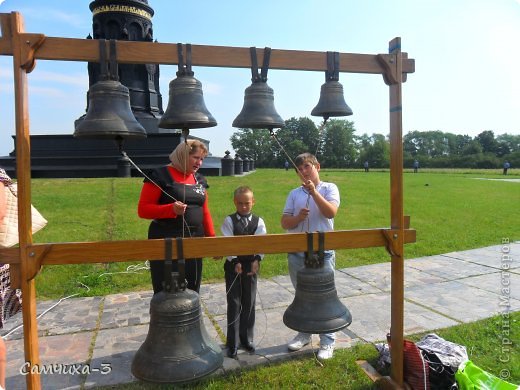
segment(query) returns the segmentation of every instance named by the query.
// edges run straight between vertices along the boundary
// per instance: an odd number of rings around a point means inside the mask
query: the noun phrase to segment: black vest
[[[208,186],[204,176],[195,172],[195,184],[183,184],[174,181],[166,165],[155,169],[150,172],[149,177],[164,191],[161,195],[158,202],[160,204],[169,204],[174,202],[173,198],[187,204],[187,208],[184,218],[186,226],[183,226],[183,218],[171,218],[154,220],[154,223],[161,225],[169,231],[177,232],[178,235],[182,235],[183,229],[190,236],[204,236],[203,223],[203,207],[206,197],[206,189]],[[151,181],[145,178],[144,182]]]
[[[233,233],[235,236],[244,235],[254,235],[257,229],[259,221],[259,217],[253,214],[251,215],[251,219],[248,223],[247,228],[246,226],[245,230],[236,213],[232,213],[234,214],[229,215],[233,224]],[[254,259],[254,254],[250,255],[238,256],[237,258],[239,262],[252,262]]]

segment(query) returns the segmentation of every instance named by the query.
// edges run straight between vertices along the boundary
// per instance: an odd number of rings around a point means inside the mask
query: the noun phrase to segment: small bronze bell
[[[264,59],[261,74],[258,73],[257,59],[256,54],[256,48],[250,48],[252,64],[252,85],[247,88],[246,87],[243,108],[232,124],[233,127],[259,129],[257,128],[269,129],[280,128],[284,126],[285,122],[277,112],[274,106],[274,96],[273,89],[267,85],[267,74],[271,48],[264,48]]]
[[[324,245],[324,234],[319,232],[320,242],[320,248],[318,256],[312,249],[312,234],[308,232],[308,250],[304,268],[298,271],[295,295],[294,300],[284,313],[283,322],[287,327],[300,332],[314,334],[335,332],[348,326],[352,321],[351,313],[338,298],[334,282],[334,270],[323,267]]]
[[[191,45],[187,43],[187,57],[186,66],[183,65],[182,44],[178,44],[179,67],[176,78],[169,83],[169,97],[168,106],[159,123],[159,128],[176,129],[205,128],[217,126],[217,122],[206,107],[203,97],[202,84],[197,79],[193,77],[194,74],[191,69]]]
[[[105,40],[100,40],[100,67],[101,71],[100,80],[90,87],[88,93],[88,109],[86,115],[76,121],[75,128],[74,137],[79,138],[114,139],[119,141],[130,138],[142,138],[146,137],[146,132],[142,125],[137,121],[131,109],[130,102],[130,97],[128,88],[119,82],[118,76],[115,47],[115,40],[110,40],[110,75],[108,69],[108,65],[106,61],[106,49]]]
[[[146,339],[136,353],[132,362],[131,371],[136,378],[150,382],[180,384],[198,380],[210,374],[222,366],[223,362],[223,357],[221,349],[208,335],[204,326],[198,294],[194,291],[186,289],[184,267],[184,259],[178,259],[179,272],[171,272],[172,266],[171,253],[171,239],[166,238],[165,282],[163,291],[155,294],[150,302],[150,322],[149,329]],[[177,239],[178,248],[182,246],[182,239]]]
[[[311,115],[316,116],[322,116],[326,121],[329,117],[348,116],[354,114],[345,101],[343,91],[343,87],[339,81],[339,53],[335,52],[327,52],[327,65],[328,69],[326,73],[326,82],[321,87],[320,99],[315,108],[311,111]]]

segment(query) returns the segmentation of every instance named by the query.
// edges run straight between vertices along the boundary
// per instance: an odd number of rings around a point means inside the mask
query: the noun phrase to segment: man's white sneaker
[[[291,351],[297,351],[304,347],[306,345],[310,343],[311,339],[311,335],[307,335],[298,333],[295,338],[288,343],[288,349]]]
[[[318,352],[317,358],[320,360],[325,360],[329,359],[333,357],[334,347],[333,343],[332,345],[320,345],[320,348]]]

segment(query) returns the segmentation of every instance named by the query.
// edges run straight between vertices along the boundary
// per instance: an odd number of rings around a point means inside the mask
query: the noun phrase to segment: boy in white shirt
[[[322,182],[319,177],[320,165],[315,156],[310,153],[303,153],[296,157],[294,162],[303,181],[301,186],[291,191],[288,195],[281,220],[281,226],[289,233],[313,232],[318,231],[325,232],[334,230],[334,220],[340,204],[340,197],[338,188],[334,183]],[[297,281],[297,272],[305,267],[305,252],[288,253],[288,262],[290,278],[295,290]],[[335,333],[320,334],[320,348],[318,354],[318,359],[323,360],[332,358],[335,344]],[[312,334],[299,332],[288,344],[288,349],[295,352],[311,342]],[[324,255],[324,267],[335,269],[335,251],[327,250]]]

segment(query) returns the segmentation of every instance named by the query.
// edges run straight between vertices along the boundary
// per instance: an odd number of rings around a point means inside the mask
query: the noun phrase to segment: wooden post
[[[394,38],[389,44],[389,54],[395,56],[390,61],[392,77],[389,87],[390,125],[390,142],[391,164],[390,168],[391,192],[391,228],[399,231],[392,237],[396,242],[396,253],[392,254],[391,261],[391,327],[390,331],[391,337],[391,356],[392,360],[391,369],[391,378],[398,387],[403,387],[403,349],[404,327],[404,258],[403,254],[404,242],[403,182],[403,161],[402,128],[402,65],[401,42],[400,38]]]
[[[19,13],[13,12],[11,16],[11,40],[13,47],[13,61],[15,100],[16,128],[16,162],[18,189],[19,241],[20,261],[20,283],[23,301],[22,306],[24,341],[25,361],[30,363],[30,368],[39,365],[39,347],[37,329],[36,304],[36,294],[35,281],[28,276],[33,274],[34,260],[30,256],[26,248],[32,245],[31,216],[31,160],[29,121],[27,75],[26,70],[22,68],[23,60],[24,43],[19,35],[24,31],[23,19]],[[30,369],[26,379],[27,389],[41,389],[40,377],[39,373],[32,373]]]

